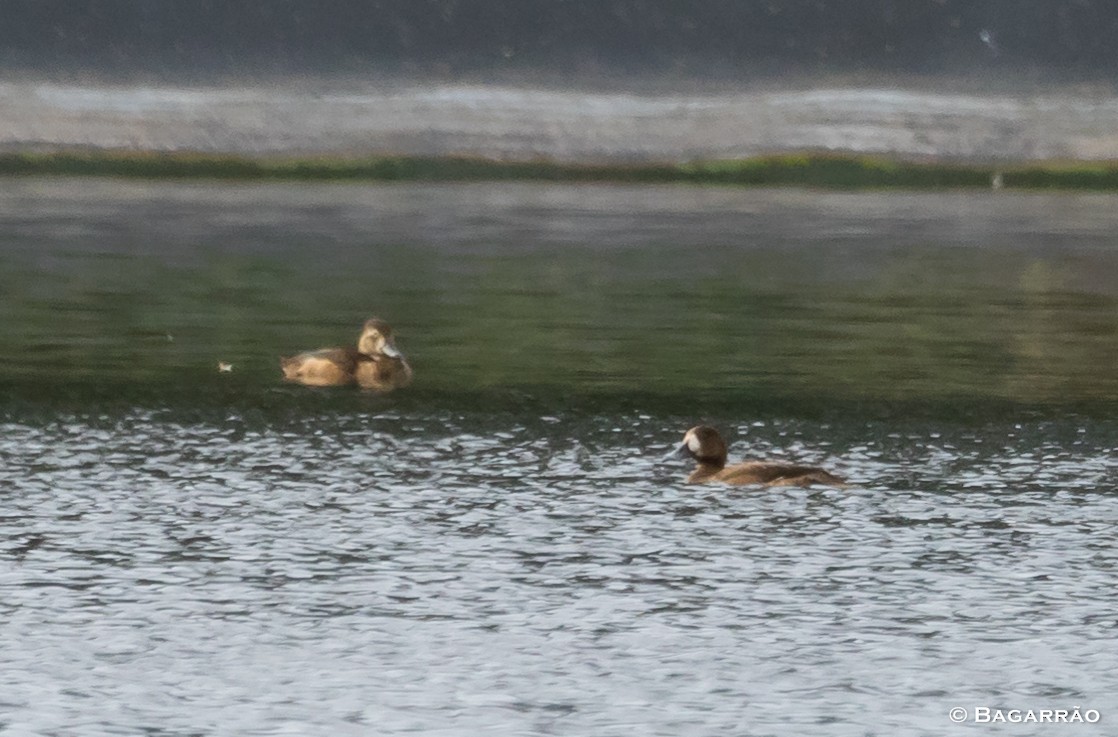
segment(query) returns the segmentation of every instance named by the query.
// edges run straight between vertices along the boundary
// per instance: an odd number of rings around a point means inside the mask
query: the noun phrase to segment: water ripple
[[[667,417],[550,415],[507,424],[504,418],[352,414],[259,427],[235,416],[218,423],[183,423],[154,412],[130,412],[118,418],[5,424],[0,429],[0,552],[4,714],[12,733],[284,734],[446,733],[725,734],[826,730],[830,734],[943,733],[947,709],[958,703],[1106,707],[1118,686],[1106,652],[1118,626],[1111,603],[1117,557],[1109,527],[1116,510],[1113,423],[1097,421],[889,428],[873,423],[750,422],[732,428],[734,456],[775,456],[829,464],[856,481],[851,488],[761,490],[684,486],[685,465],[656,460],[679,437],[680,423]]]

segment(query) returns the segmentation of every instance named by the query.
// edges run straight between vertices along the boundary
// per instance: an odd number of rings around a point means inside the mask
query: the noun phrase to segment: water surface
[[[0,379],[13,395],[80,392],[105,387],[196,404],[209,394],[258,404],[276,391],[276,356],[322,345],[351,343],[363,318],[376,313],[392,322],[417,369],[416,391],[462,396],[485,390],[539,395],[646,394],[693,403],[706,393],[718,401],[804,400],[822,406],[847,401],[1012,402],[1024,405],[1108,402],[1118,394],[1118,261],[1112,236],[1117,218],[1112,195],[972,193],[838,194],[806,191],[687,187],[500,185],[286,185],[150,184],[107,181],[29,180],[11,182],[0,197],[0,349],[20,359],[0,365]],[[234,363],[233,375],[217,375],[218,360]]]
[[[1104,722],[1062,728],[1100,735],[1118,712],[1115,659],[1116,470],[1114,198],[1100,195],[856,194],[666,187],[228,185],[25,180],[0,192],[0,347],[8,358],[0,371],[0,733],[18,735],[372,734],[937,735],[974,731],[948,721],[950,708],[1096,708]],[[391,320],[418,374],[414,388],[384,397],[280,384],[277,354],[355,339],[361,320],[375,312]],[[685,462],[658,460],[691,423],[718,424],[736,457],[772,457],[823,464],[851,480],[851,487],[771,490],[684,486]],[[1049,734],[1053,725],[1014,725],[1013,734]]]

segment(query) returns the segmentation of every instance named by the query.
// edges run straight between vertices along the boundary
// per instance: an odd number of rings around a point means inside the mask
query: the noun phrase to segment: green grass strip
[[[888,188],[989,188],[996,173],[1006,188],[1100,190],[1118,190],[1118,162],[1043,162],[1000,167],[985,164],[915,161],[880,156],[822,153],[768,155],[736,160],[717,160],[682,163],[578,164],[542,160],[509,162],[475,157],[378,156],[374,157],[312,156],[303,157],[234,155],[179,152],[168,153],[97,149],[44,152],[0,152],[0,176],[93,176],[156,179],[195,179],[301,181],[524,181],[717,184],[752,186],[797,186],[839,189]]]

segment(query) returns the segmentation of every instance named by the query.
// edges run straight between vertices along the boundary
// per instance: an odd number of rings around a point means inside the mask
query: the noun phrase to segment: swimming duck
[[[395,345],[390,326],[382,320],[371,318],[364,325],[356,347],[325,348],[288,357],[281,357],[280,361],[285,380],[309,386],[341,386],[356,383],[363,388],[383,392],[407,386],[411,381],[413,371]]]
[[[696,426],[687,431],[677,452],[686,453],[697,461],[698,465],[687,479],[687,483],[721,482],[735,485],[794,486],[808,486],[812,484],[821,484],[835,486],[845,486],[844,480],[820,468],[775,462],[748,462],[726,467],[727,447],[717,430],[708,426]]]

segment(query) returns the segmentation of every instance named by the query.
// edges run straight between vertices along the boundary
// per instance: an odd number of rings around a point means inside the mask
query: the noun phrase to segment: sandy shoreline
[[[245,154],[474,156],[505,160],[609,163],[743,158],[778,152],[810,150],[980,162],[1062,160],[1098,161],[1118,159],[1118,98],[1065,96],[1057,94],[983,96],[896,89],[848,88],[685,95],[555,91],[503,86],[423,85],[321,92],[309,87],[86,87],[48,83],[0,83],[0,151],[45,150],[78,147],[123,150]]]

